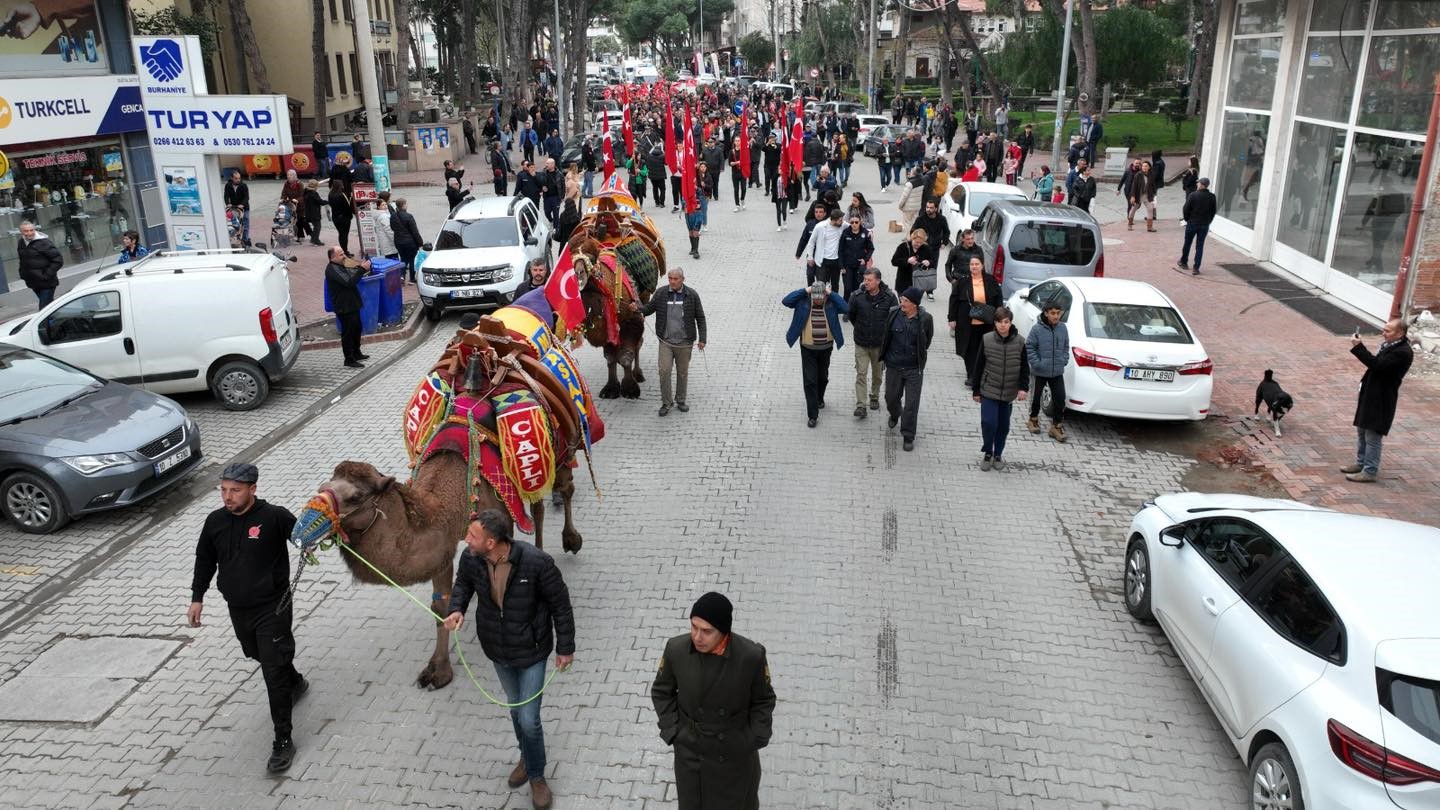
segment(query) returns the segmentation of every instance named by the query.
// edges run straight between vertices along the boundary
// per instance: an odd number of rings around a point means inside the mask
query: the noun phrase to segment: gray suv
[[[38,352],[0,342],[0,511],[22,531],[40,534],[56,531],[73,516],[132,504],[173,486],[199,465],[203,457],[198,430],[181,406],[162,396],[98,377]]]
[[[1070,205],[1028,200],[996,200],[987,205],[974,224],[977,245],[982,249],[987,269],[1001,285],[1006,301],[1017,291],[1058,276],[1104,276],[1104,260],[1100,226],[1090,214]]]

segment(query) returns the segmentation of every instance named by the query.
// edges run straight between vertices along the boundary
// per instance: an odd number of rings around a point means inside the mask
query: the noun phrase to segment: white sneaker
[[[779,232],[783,230],[783,226],[778,226],[777,225],[776,232]]]
[[[739,205],[736,205],[733,209],[734,212],[739,212],[741,209]]]

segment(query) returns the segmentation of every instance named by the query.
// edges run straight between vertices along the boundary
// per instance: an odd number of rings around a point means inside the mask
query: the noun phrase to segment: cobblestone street
[[[1245,768],[1163,635],[1128,618],[1119,595],[1126,526],[1144,498],[1182,488],[1201,462],[1160,442],[1136,442],[1112,419],[1073,417],[1067,445],[1027,433],[1017,414],[1004,472],[979,471],[979,418],[944,326],[944,289],[928,307],[937,320],[914,452],[903,452],[880,411],[862,422],[852,417],[852,347],[835,352],[828,404],[815,431],[806,429],[798,352],[783,342],[790,315],[778,300],[804,281],[794,255],[801,219],[775,233],[772,205],[754,188],[748,210],[735,213],[727,182],[693,261],[679,216],[655,211],[671,254],[706,304],[710,344],[691,364],[689,411],[660,418],[653,332],[647,327],[643,397],[601,402],[608,433],[595,450],[596,495],[585,472],[577,473],[576,521],[586,540],[578,557],[559,553],[558,520],[550,521],[551,544],[574,601],[578,629],[576,662],[543,696],[549,779],[561,808],[674,808],[671,752],[658,737],[648,691],[665,638],[685,631],[690,603],[705,590],[722,590],[736,603],[735,631],[766,645],[779,702],[760,795],[765,808],[1185,808],[1223,810],[1247,806]],[[0,575],[0,681],[9,681],[59,642],[100,636],[165,641],[171,649],[96,722],[0,722],[0,803],[7,807],[333,808],[337,807],[528,808],[529,792],[504,787],[516,750],[507,713],[486,703],[460,672],[448,689],[427,693],[412,686],[433,644],[432,620],[390,588],[355,586],[333,550],[306,571],[296,598],[297,665],[313,686],[296,711],[297,762],[284,778],[263,774],[272,735],[259,668],[242,657],[216,592],[199,631],[184,624],[196,536],[206,514],[217,507],[216,467],[307,413],[351,376],[334,350],[311,351],[260,411],[227,413],[203,396],[180,400],[201,424],[209,466],[176,493],[134,509],[86,519],[49,538],[0,529],[0,562],[37,568],[30,576]],[[395,353],[392,363],[259,455],[259,496],[297,511],[340,460],[364,460],[397,477],[406,473],[400,410],[456,326],[450,315],[408,355],[405,341],[367,345],[376,362]],[[884,269],[900,235],[884,232],[899,193],[879,191],[872,160],[857,161],[853,183],[877,207],[876,264]],[[1179,241],[1173,216],[1158,248],[1129,251],[1106,266],[1109,275],[1174,284],[1156,268]],[[1240,337],[1222,337],[1233,311],[1209,311],[1202,296],[1178,300],[1223,370],[1222,351],[1243,352]],[[1216,387],[1216,411],[1245,414],[1258,372],[1234,359],[1235,377]],[[1383,483],[1396,503],[1434,485],[1434,471]],[[1323,414],[1319,406],[1303,413],[1312,431],[1349,431],[1349,412]],[[483,685],[498,688],[468,623],[461,642]],[[599,350],[579,351],[581,370],[597,391],[606,373]],[[1434,381],[1415,380],[1401,402],[1435,402]],[[1309,338],[1286,309],[1264,331]],[[1360,371],[1339,349],[1347,398]],[[1211,240],[1211,263],[1239,256]],[[1197,425],[1146,430],[1195,437]],[[1243,429],[1215,418],[1214,436]]]

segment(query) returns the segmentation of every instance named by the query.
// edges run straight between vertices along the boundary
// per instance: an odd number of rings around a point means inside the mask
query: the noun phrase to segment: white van
[[[227,250],[159,251],[134,263],[106,267],[83,280],[38,313],[0,325],[0,341],[40,351],[100,376],[162,394],[210,390],[227,410],[251,410],[267,398],[271,383],[285,377],[300,353],[299,325],[293,311],[286,262],[270,253]]]

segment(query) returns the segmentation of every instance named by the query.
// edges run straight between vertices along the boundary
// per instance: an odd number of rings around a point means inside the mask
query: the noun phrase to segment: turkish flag
[[[685,111],[685,124],[683,150],[681,165],[682,179],[682,190],[686,205],[686,213],[693,213],[699,210],[699,204],[697,196],[697,160],[694,137],[693,123],[689,101],[687,99]]]
[[[803,152],[804,133],[803,124],[803,116],[797,116],[791,128],[791,136],[787,146],[790,162],[798,171],[804,165]]]
[[[562,249],[551,274],[544,287],[545,297],[556,316],[556,324],[555,333],[563,335],[579,328],[585,319],[585,311],[568,244]]]
[[[615,171],[615,162],[613,152],[613,138],[608,119],[609,112],[607,108],[603,114],[602,154],[603,168],[603,179],[608,180]]]
[[[627,156],[635,156],[634,137],[631,120],[630,97],[629,85],[622,85],[622,132],[625,144]]]
[[[774,121],[774,133],[777,138],[777,144],[780,149],[779,176],[779,185],[783,188],[788,181],[789,175],[789,152],[787,148],[788,138],[783,118]]]
[[[740,133],[740,144],[739,151],[742,176],[749,180],[751,172],[749,126],[748,103],[742,101]]]
[[[660,104],[662,112],[661,123],[664,131],[665,155],[667,172],[672,175],[679,171],[675,138],[673,113],[671,104],[670,91],[668,85],[664,89]]]

